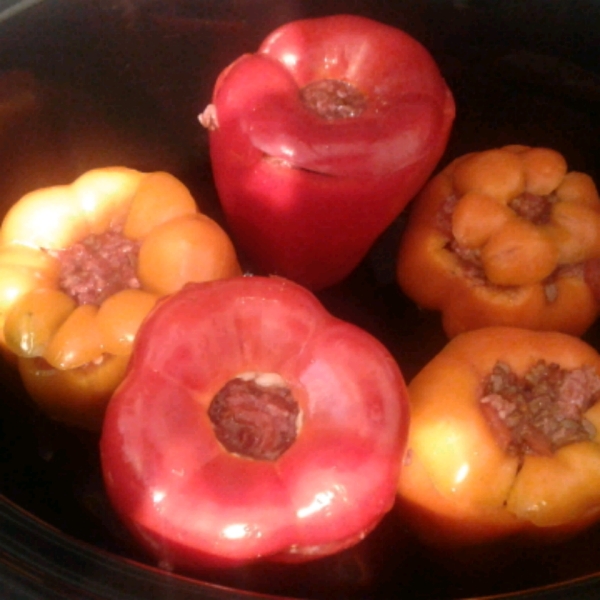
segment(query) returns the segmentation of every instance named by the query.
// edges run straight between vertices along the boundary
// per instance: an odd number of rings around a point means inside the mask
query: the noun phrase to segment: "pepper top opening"
[[[364,94],[353,85],[345,81],[333,79],[324,79],[311,82],[300,90],[301,101],[307,108],[327,121],[354,118],[360,116],[367,106],[367,100]]]
[[[498,361],[483,383],[483,394],[480,400],[480,407],[499,445],[508,453],[519,456],[522,460],[525,455],[541,455],[550,456],[558,449],[569,444],[593,439],[597,433],[593,425],[583,414],[600,399],[600,377],[592,368],[584,366],[578,369],[567,370],[554,363],[539,360],[522,376],[518,376],[506,362]]]
[[[139,251],[139,243],[129,240],[118,231],[106,231],[100,234],[92,234],[67,248],[47,252],[58,258],[60,263],[59,288],[76,301],[78,305],[87,304],[101,305],[105,299],[120,291],[127,289],[139,289],[141,285],[137,277],[137,258]]]
[[[208,412],[216,437],[228,452],[250,459],[272,461],[277,459],[292,446],[298,434],[299,426],[300,408],[285,380],[276,373],[244,373],[228,381],[215,396],[210,404]]]

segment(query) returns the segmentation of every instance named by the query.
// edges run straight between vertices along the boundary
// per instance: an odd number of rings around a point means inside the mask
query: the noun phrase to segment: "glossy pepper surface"
[[[159,303],[139,330],[128,374],[109,403],[101,440],[101,456],[107,490],[116,510],[145,547],[161,561],[176,568],[197,569],[207,565],[225,566],[256,560],[303,561],[336,552],[361,540],[392,506],[408,428],[408,402],[403,378],[391,354],[370,334],[329,314],[311,293],[295,283],[280,278],[244,277],[192,285]]]
[[[586,174],[568,170],[564,157],[554,150],[515,145],[469,154],[457,159],[429,182],[416,200],[401,243],[397,267],[398,282],[407,295],[424,308],[441,311],[444,329],[449,336],[474,328],[493,325],[509,325],[541,330],[556,330],[580,336],[598,316],[598,260],[600,256],[600,201],[594,181]]]
[[[239,275],[240,271],[233,245],[224,231],[215,222],[199,212],[187,188],[176,178],[165,172],[144,173],[131,169],[116,167],[88,171],[71,184],[40,189],[26,195],[9,210],[0,230],[0,341],[10,360],[16,359],[26,390],[52,418],[93,430],[99,427],[108,397],[122,378],[139,325],[159,297],[175,292],[187,282]]]
[[[338,15],[290,22],[269,34],[256,53],[243,55],[223,71],[216,83],[211,104],[201,116],[201,121],[210,131],[210,150],[216,186],[234,238],[260,272],[285,276],[315,290],[337,283],[354,269],[379,234],[390,224],[431,174],[446,146],[455,111],[453,98],[430,54],[419,42],[398,29],[358,16]]]
[[[548,540],[578,531],[600,519],[600,358],[596,350],[578,338],[556,332],[541,332],[509,327],[492,327],[471,331],[455,337],[409,384],[412,415],[407,454],[399,484],[400,509],[424,540],[436,545],[457,546],[499,539],[512,534],[522,535],[526,539]],[[553,394],[557,397],[550,403],[545,401]]]

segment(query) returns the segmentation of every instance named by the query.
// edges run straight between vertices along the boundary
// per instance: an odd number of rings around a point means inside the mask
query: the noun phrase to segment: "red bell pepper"
[[[183,569],[238,564],[263,557],[280,561],[304,561],[341,550],[362,539],[394,504],[395,491],[408,431],[408,401],[403,377],[393,358],[379,342],[363,330],[330,315],[310,292],[290,281],[278,278],[240,277],[212,284],[191,284],[158,304],[139,330],[127,377],[109,403],[101,440],[101,457],[108,495],[118,513],[144,546],[162,562]]]
[[[266,38],[255,54],[244,54],[222,72],[216,84],[211,104],[199,118],[210,131],[210,151],[216,187],[235,239],[260,272],[283,275],[315,290],[339,282],[356,267],[380,233],[391,223],[428,178],[445,149],[455,112],[454,100],[429,52],[411,36],[393,27],[358,16],[342,15],[294,21],[277,29]]]

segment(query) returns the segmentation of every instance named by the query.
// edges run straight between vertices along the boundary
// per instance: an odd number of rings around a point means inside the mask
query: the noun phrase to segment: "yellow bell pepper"
[[[198,282],[240,275],[241,271],[233,245],[225,231],[213,220],[199,212],[195,200],[182,182],[166,172],[145,173],[122,167],[92,169],[70,184],[41,189],[28,193],[9,209],[0,228],[0,344],[10,360],[16,360],[25,388],[49,416],[69,424],[94,430],[99,428],[107,401],[123,376],[139,325],[160,297],[176,292],[189,281]]]

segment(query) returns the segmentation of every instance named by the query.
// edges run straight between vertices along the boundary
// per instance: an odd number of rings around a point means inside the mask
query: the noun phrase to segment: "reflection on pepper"
[[[404,292],[424,308],[442,311],[444,329],[450,337],[466,330],[493,325],[510,325],[542,330],[556,330],[575,335],[581,335],[598,316],[598,294],[594,292],[595,265],[600,255],[600,201],[595,184],[587,174],[568,170],[563,155],[550,149],[521,146],[508,146],[504,148],[469,154],[456,160],[429,182],[416,201],[401,245],[397,268],[398,281]]]
[[[0,244],[0,341],[5,352],[14,360],[15,355],[25,388],[50,416],[70,424],[92,429],[99,427],[107,400],[122,378],[138,327],[159,297],[176,292],[188,281],[203,281],[239,275],[241,271],[231,241],[217,223],[199,212],[193,197],[179,180],[165,172],[145,173],[121,167],[90,170],[69,185],[40,189],[26,195],[10,209],[2,224]]]
[[[492,540],[516,533],[535,539],[547,539],[580,530],[600,518],[600,402],[600,354],[580,339],[557,332],[542,332],[506,327],[481,328],[457,336],[414,378],[409,387],[411,422],[407,455],[399,486],[400,505],[411,517],[410,521],[421,536],[431,544],[456,546]]]

